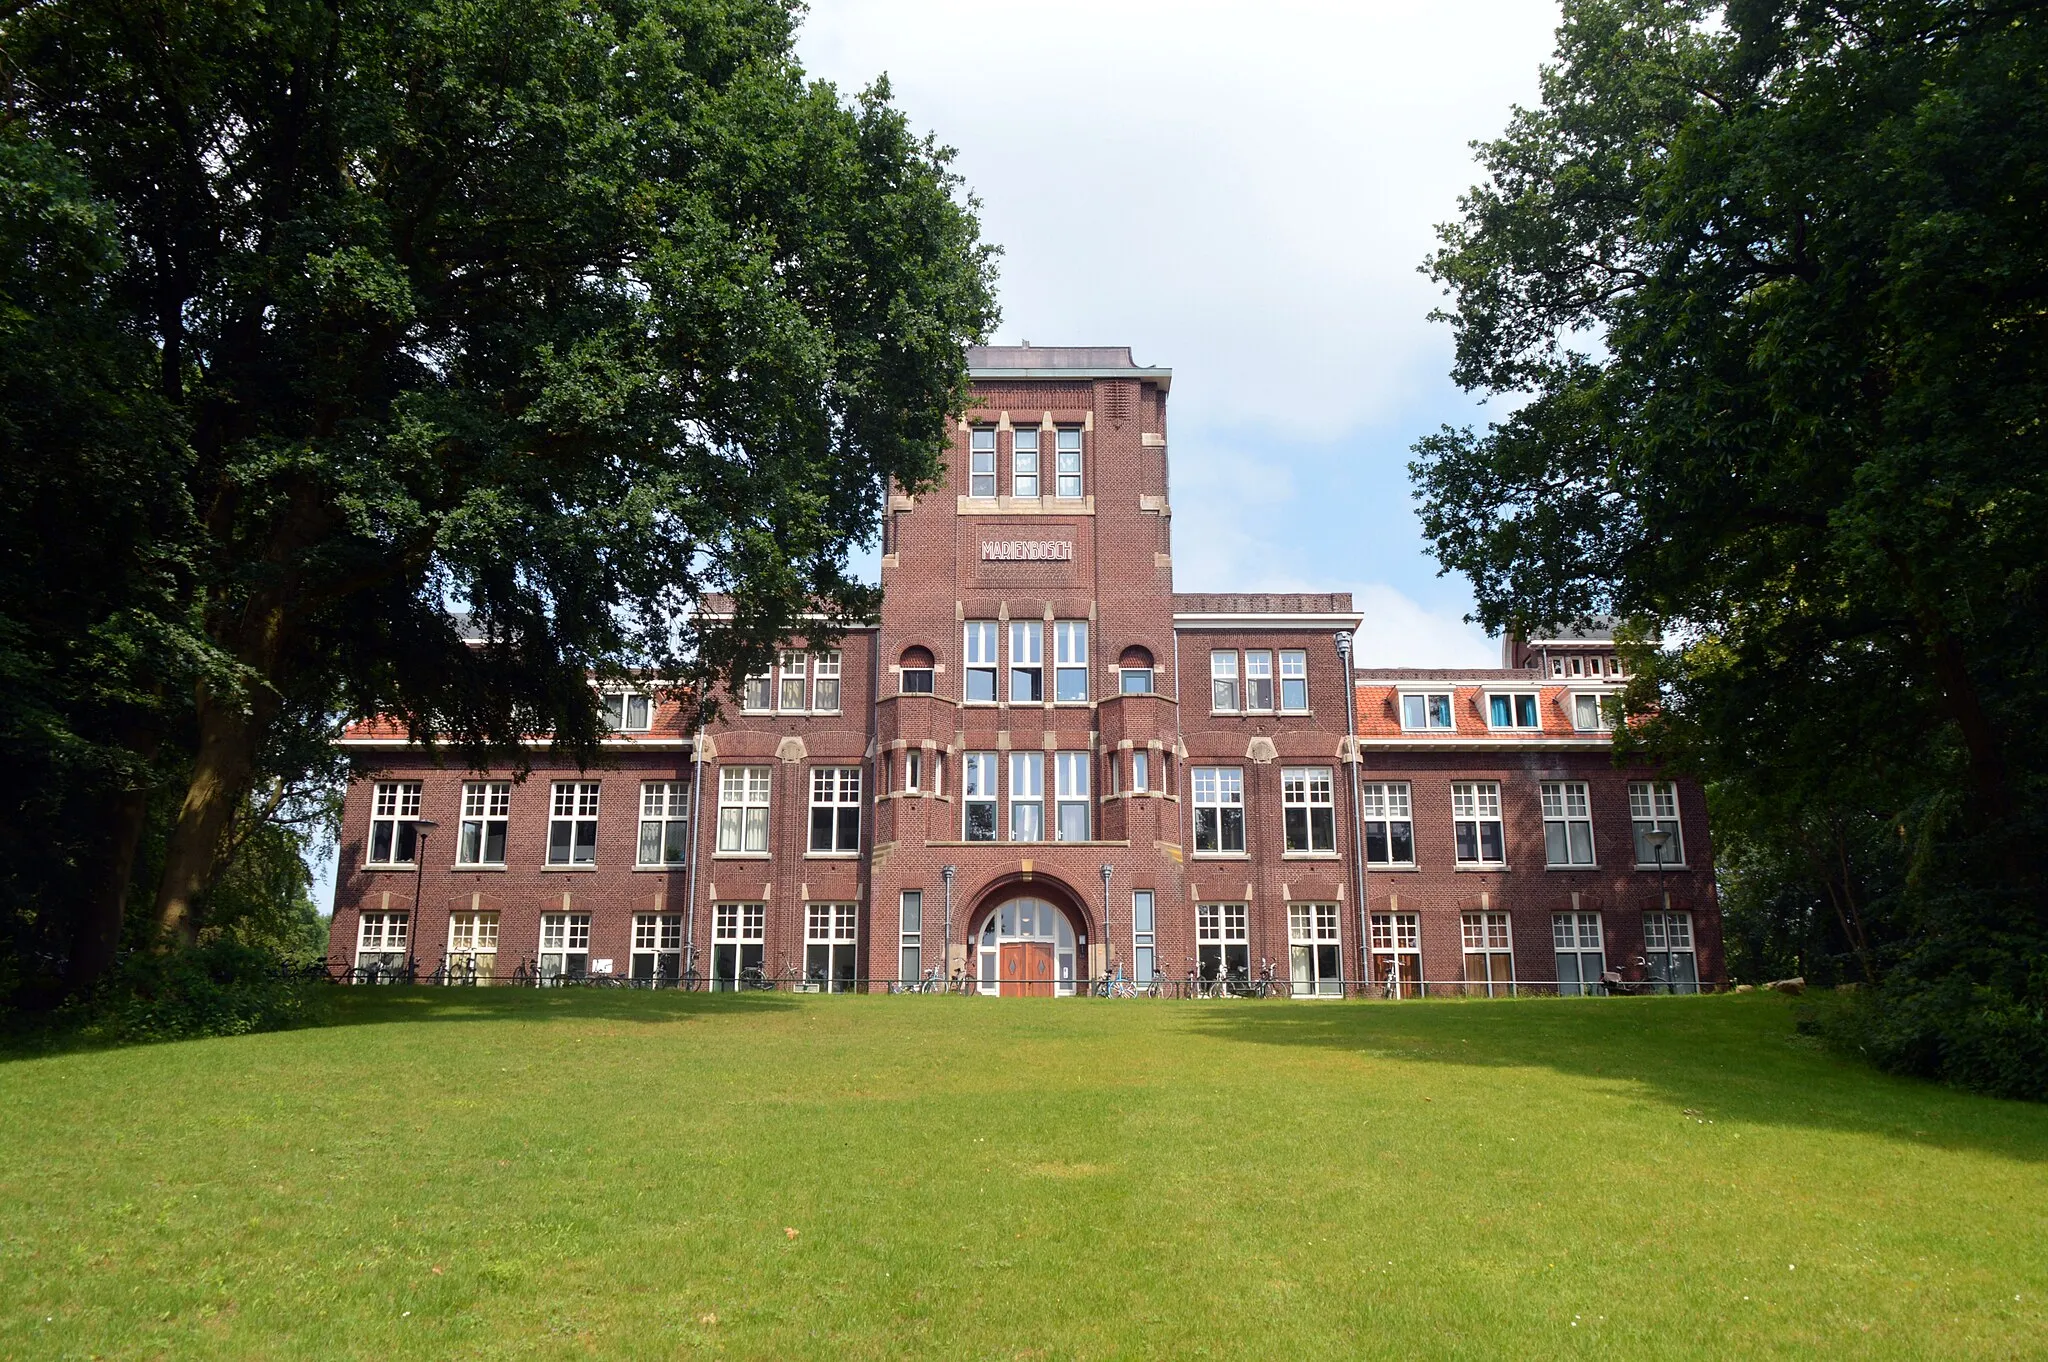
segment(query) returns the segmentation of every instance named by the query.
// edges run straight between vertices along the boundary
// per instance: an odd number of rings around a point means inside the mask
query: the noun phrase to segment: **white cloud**
[[[1475,625],[1464,623],[1461,610],[1441,611],[1424,608],[1397,589],[1379,582],[1353,588],[1354,605],[1364,618],[1354,646],[1354,662],[1357,667],[1487,668],[1500,666],[1500,645]]]

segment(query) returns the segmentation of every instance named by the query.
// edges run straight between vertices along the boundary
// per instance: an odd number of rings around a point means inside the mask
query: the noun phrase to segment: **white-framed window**
[[[857,975],[857,937],[858,909],[855,903],[814,903],[807,904],[806,921],[805,975],[806,982],[831,992],[842,992],[853,989]]]
[[[1211,666],[1212,710],[1221,713],[1238,711],[1238,660],[1235,650],[1212,650],[1210,656]]]
[[[765,984],[764,944],[765,905],[760,903],[715,903],[713,911],[712,989],[718,992]]]
[[[778,696],[778,709],[784,712],[804,712],[807,708],[807,654],[799,650],[786,650],[781,653],[778,668],[779,681]]]
[[[1150,792],[1150,754],[1147,749],[1139,748],[1132,751],[1132,770],[1130,790],[1135,793]]]
[[[997,798],[998,754],[991,752],[968,752],[961,758],[963,819],[962,839],[966,841],[996,841],[998,825]]]
[[[1609,732],[1610,727],[1603,704],[1603,698],[1600,694],[1577,693],[1572,696],[1572,708],[1574,729],[1584,732]]]
[[[963,627],[963,700],[970,703],[993,703],[997,700],[998,650],[998,622],[990,620],[968,620]]]
[[[1504,836],[1500,787],[1497,782],[1453,782],[1452,800],[1457,863],[1496,865],[1505,863]]]
[[[820,766],[811,770],[809,852],[823,854],[853,854],[858,852],[861,818],[861,769],[853,766],[834,767]]]
[[[1407,996],[1416,991],[1423,977],[1418,913],[1375,913],[1370,915],[1371,947],[1374,983],[1394,985],[1398,996]]]
[[[1080,498],[1083,494],[1082,432],[1079,428],[1060,428],[1056,436],[1057,476],[1056,495],[1062,498]]]
[[[1149,984],[1157,972],[1155,904],[1154,890],[1140,889],[1132,892],[1133,976],[1138,984]]]
[[[929,651],[920,647],[913,650],[907,650],[899,669],[899,694],[931,694],[935,692],[935,668]]]
[[[922,890],[904,890],[900,894],[899,943],[899,979],[908,982],[918,982],[922,973],[921,943],[922,939]]]
[[[1012,620],[1010,629],[1009,700],[1013,703],[1041,703],[1044,699],[1044,667],[1043,662],[1044,622],[1039,620]]]
[[[1540,727],[1538,696],[1533,693],[1494,693],[1487,696],[1489,727],[1499,729],[1535,729]]]
[[[600,782],[558,781],[552,783],[547,861],[551,865],[591,865],[595,863],[600,789]]]
[[[1409,731],[1451,731],[1455,727],[1453,713],[1453,693],[1445,692],[1408,692],[1401,695],[1402,728]]]
[[[616,732],[644,732],[650,729],[653,710],[652,696],[636,691],[614,691],[604,693],[601,698],[601,705],[610,729]]]
[[[1308,711],[1307,654],[1305,650],[1282,650],[1279,654],[1280,678],[1280,707],[1283,712],[1299,713]]]
[[[1055,829],[1057,839],[1063,841],[1088,841],[1091,835],[1090,755],[1085,752],[1056,752],[1055,757]]]
[[[773,710],[774,687],[772,674],[766,671],[744,678],[741,689],[741,708],[743,712],[764,713]]]
[[[1697,993],[1699,982],[1690,913],[1681,911],[1651,911],[1644,914],[1644,933],[1650,976],[1667,991],[1675,993]]]
[[[1464,979],[1474,992],[1482,992],[1490,996],[1512,992],[1513,978],[1512,942],[1510,922],[1507,912],[1488,912],[1462,914],[1462,933],[1464,953]]]
[[[1243,854],[1246,848],[1242,769],[1233,767],[1194,767],[1192,773],[1196,853]]]
[[[1342,964],[1338,906],[1334,903],[1289,903],[1290,972],[1294,996],[1339,996],[1342,991]]]
[[[970,432],[969,495],[978,498],[994,498],[997,494],[996,445],[997,433],[994,427],[976,427]]]
[[[683,922],[680,914],[634,914],[628,976],[634,980],[658,985],[673,984],[681,977]]]
[[[508,782],[465,782],[462,787],[462,807],[456,860],[459,865],[505,865],[506,847],[512,784]]]
[[[1656,868],[1660,862],[1660,855],[1646,835],[1656,830],[1669,834],[1661,853],[1661,864],[1665,868],[1684,865],[1684,851],[1679,821],[1675,782],[1655,781],[1651,782],[1631,782],[1628,787],[1636,861],[1639,868]]]
[[[449,973],[451,978],[485,983],[494,978],[501,915],[495,911],[457,911],[450,914],[449,941]]]
[[[1591,996],[1604,991],[1600,978],[1606,969],[1601,919],[1597,912],[1562,912],[1553,914],[1553,943],[1557,965],[1558,989],[1560,996]]]
[[[1407,866],[1415,863],[1411,791],[1407,782],[1373,782],[1361,786],[1361,809],[1363,816],[1368,864]]]
[[[651,781],[642,783],[636,864],[643,866],[679,865],[686,861],[688,853],[688,783],[680,781]]]
[[[588,972],[591,915],[586,913],[545,913],[542,918],[538,959],[539,973],[543,979],[585,977]]]
[[[719,852],[764,854],[768,851],[771,768],[764,766],[727,766],[720,769],[720,799],[717,846]]]
[[[841,677],[842,655],[838,650],[825,650],[813,654],[813,708],[815,712],[830,714],[839,712],[841,704]]]
[[[1024,842],[1045,841],[1044,804],[1044,754],[1040,752],[1013,752],[1010,757],[1009,788],[1010,812],[1009,840]]]
[[[1265,650],[1247,650],[1244,654],[1245,681],[1244,688],[1244,708],[1251,712],[1269,712],[1273,710],[1275,700],[1272,652]]]
[[[1040,496],[1039,433],[1038,428],[1017,428],[1013,435],[1013,495],[1019,498],[1036,498]]]
[[[377,782],[373,789],[371,829],[366,860],[369,865],[413,865],[417,854],[417,823],[420,817],[422,784],[418,782]]]
[[[1544,823],[1547,865],[1554,867],[1581,867],[1595,865],[1595,856],[1588,786],[1585,782],[1543,782],[1540,787]]]
[[[1201,979],[1211,981],[1222,978],[1229,982],[1249,978],[1248,914],[1246,905],[1241,903],[1197,903],[1197,958]]]
[[[1332,774],[1330,768],[1283,768],[1281,775],[1285,851],[1295,853],[1335,853],[1335,821]]]
[[[364,912],[359,919],[356,969],[369,972],[368,978],[403,971],[408,959],[410,917],[407,911]]]
[[[902,759],[903,791],[907,793],[920,793],[923,788],[924,762],[922,750],[918,748],[903,749]]]
[[[1088,623],[1084,621],[1063,620],[1055,622],[1055,678],[1054,699],[1059,702],[1085,702],[1088,697]]]

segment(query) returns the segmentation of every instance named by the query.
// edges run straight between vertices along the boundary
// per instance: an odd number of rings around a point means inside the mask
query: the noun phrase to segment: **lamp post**
[[[1110,954],[1114,949],[1114,938],[1111,926],[1111,885],[1114,867],[1109,863],[1103,863],[1100,868],[1103,887],[1103,929],[1102,934],[1105,951],[1105,978],[1109,975]]]
[[[949,990],[951,985],[951,970],[952,890],[957,868],[949,863],[941,869],[945,922],[945,934],[943,941],[941,968],[947,977]]]
[[[408,982],[416,982],[417,976],[416,944],[420,918],[421,892],[426,847],[430,833],[439,826],[434,820],[420,819],[415,821],[415,898],[408,931]]]
[[[1355,710],[1355,680],[1351,662],[1353,639],[1350,631],[1340,630],[1335,633],[1334,640],[1343,675],[1348,738],[1350,742],[1351,802],[1354,823],[1352,845],[1354,864],[1354,884],[1357,896],[1358,940],[1361,962],[1361,996],[1371,981],[1366,850],[1364,839],[1361,778],[1362,752],[1358,746]]]
[[[1673,834],[1667,830],[1654,827],[1643,835],[1643,840],[1651,848],[1657,871],[1661,908],[1666,916],[1661,928],[1666,934],[1665,968],[1667,992],[1675,992],[1675,985],[1672,954],[1669,948],[1669,896],[1664,875],[1664,854]]]

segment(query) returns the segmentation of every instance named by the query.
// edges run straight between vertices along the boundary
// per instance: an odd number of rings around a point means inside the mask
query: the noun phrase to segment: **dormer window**
[[[1496,694],[1488,695],[1488,712],[1489,726],[1498,729],[1536,729],[1540,727],[1538,703],[1538,696],[1531,693]]]
[[[1402,694],[1401,699],[1402,727],[1410,731],[1451,731],[1454,727],[1451,692],[1418,692]]]
[[[1572,710],[1575,729],[1584,732],[1595,732],[1606,731],[1609,727],[1601,702],[1602,697],[1596,694],[1579,693],[1572,696]]]
[[[646,732],[651,726],[652,698],[645,693],[633,691],[606,692],[601,697],[601,707],[611,730],[615,732]]]

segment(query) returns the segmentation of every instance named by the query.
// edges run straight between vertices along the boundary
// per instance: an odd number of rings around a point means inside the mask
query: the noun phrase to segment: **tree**
[[[157,617],[189,622],[201,648],[164,663],[152,716],[121,750],[170,749],[190,768],[154,898],[160,929],[189,942],[232,832],[271,756],[336,715],[391,714],[471,760],[519,760],[525,736],[546,732],[578,759],[595,759],[599,720],[589,678],[635,665],[680,686],[756,662],[813,610],[826,630],[872,610],[871,591],[848,576],[848,550],[870,537],[888,486],[926,484],[965,396],[964,348],[993,322],[992,261],[944,149],[911,134],[882,81],[848,106],[830,86],[806,81],[791,52],[796,5],[768,0],[226,0],[86,0],[20,9],[5,25],[16,137],[66,166],[113,226],[104,315],[149,349],[148,384],[120,390],[165,411],[181,438],[148,464],[192,513],[162,538],[190,579]],[[729,619],[692,613],[711,591],[732,597]]]
[[[1434,552],[1474,581],[1480,618],[1498,629],[1617,614],[1671,643],[1642,650],[1643,675],[1628,697],[1638,740],[1709,779],[1723,828],[1755,830],[1753,865],[1816,865],[1801,889],[1815,903],[1860,886],[1885,907],[1843,927],[1873,971],[1911,978],[1958,977],[2007,999],[2048,997],[2048,900],[2042,897],[2044,564],[2048,531],[2048,33],[2039,7],[1991,0],[1742,0],[1723,6],[1668,0],[1570,0],[1538,109],[1516,111],[1506,136],[1479,149],[1489,180],[1471,192],[1426,268],[1451,294],[1458,382],[1521,404],[1483,433],[1448,429],[1419,443],[1413,470]]]

